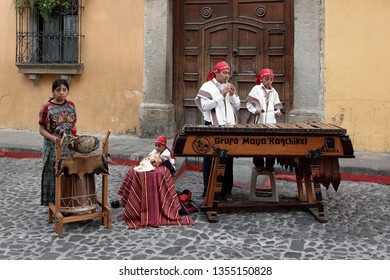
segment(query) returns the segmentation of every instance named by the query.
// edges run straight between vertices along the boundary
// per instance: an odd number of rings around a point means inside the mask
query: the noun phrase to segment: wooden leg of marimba
[[[304,174],[305,186],[307,201],[310,203],[314,203],[315,201],[313,193],[313,185],[312,181],[311,172],[309,166],[305,166],[304,169]]]
[[[205,205],[209,207],[211,207],[213,203],[214,199],[215,192],[216,190],[217,172],[219,160],[219,158],[213,158],[212,161],[209,178],[206,195],[205,200]]]
[[[219,157],[213,157],[211,166],[209,182],[208,184],[206,198],[206,206],[212,207],[210,211],[206,211],[206,215],[209,222],[212,223],[218,222],[218,216],[217,212],[219,196],[219,191],[217,185],[218,169],[219,161]]]
[[[214,157],[212,161],[209,183],[207,190],[206,201],[206,205],[211,207],[211,211],[206,211],[207,217],[210,223],[218,222],[218,207],[224,174],[226,165],[225,162],[225,158]]]
[[[302,172],[301,167],[302,169],[302,164],[299,159],[294,159],[295,163],[295,169],[297,188],[298,196],[298,200],[303,201],[305,200],[304,196],[303,185],[303,179]]]
[[[311,170],[311,175],[312,175],[315,194],[317,206],[316,212],[313,212],[313,209],[309,209],[319,222],[328,222],[328,220],[325,216],[323,203],[322,201],[321,184],[320,180],[318,164],[315,160],[311,160],[310,168]]]

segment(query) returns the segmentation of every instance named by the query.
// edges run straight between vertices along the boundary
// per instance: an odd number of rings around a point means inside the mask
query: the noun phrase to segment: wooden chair
[[[96,194],[93,194],[94,198],[94,203],[101,208],[97,211],[97,207],[89,204],[87,208],[82,206],[74,209],[70,215],[64,215],[69,213],[67,207],[63,207],[63,196],[62,198],[63,188],[70,187],[63,184],[65,183],[68,176],[77,176],[76,174],[68,175],[59,172],[61,159],[61,152],[64,141],[64,136],[61,141],[57,141],[56,146],[56,162],[55,169],[56,173],[55,188],[55,201],[50,203],[49,204],[48,219],[49,223],[53,223],[53,218],[55,225],[55,232],[61,237],[63,237],[63,225],[68,223],[100,218],[103,225],[110,229],[112,226],[111,222],[112,216],[112,211],[108,204],[107,193],[108,195],[108,174],[102,173],[102,185],[101,198],[98,198]],[[112,131],[108,130],[103,141],[102,148],[103,156],[108,156],[108,138],[111,132]],[[78,157],[84,161],[82,162],[88,161],[89,157]],[[96,173],[92,173],[87,175],[92,177],[94,180]],[[77,163],[77,156],[76,158],[75,157]]]

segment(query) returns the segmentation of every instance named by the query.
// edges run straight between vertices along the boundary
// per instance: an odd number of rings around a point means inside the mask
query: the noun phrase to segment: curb
[[[359,167],[340,167],[341,177],[341,181],[366,182],[390,185],[390,170]],[[37,151],[36,149],[16,148],[8,148],[6,149],[0,150],[0,157],[19,158],[41,158],[41,150]],[[176,172],[175,177],[178,178],[187,170],[201,172],[202,168],[202,164],[196,163],[200,161],[193,158],[178,157],[176,167],[178,171]],[[139,164],[144,155],[142,154],[133,155],[129,157],[121,155],[112,154],[110,164],[115,165],[124,165],[133,167]],[[276,168],[276,177],[280,180],[288,180],[295,181],[295,175],[290,173],[282,168]],[[246,187],[247,184],[238,184],[238,185]]]

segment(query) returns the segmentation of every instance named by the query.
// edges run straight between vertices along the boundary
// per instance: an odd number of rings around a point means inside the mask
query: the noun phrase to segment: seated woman
[[[188,217],[178,215],[181,208],[180,202],[176,192],[171,172],[166,167],[161,165],[162,160],[161,156],[155,154],[149,156],[141,161],[140,165],[136,167],[130,167],[117,194],[121,196],[121,204],[125,207],[122,217],[126,222],[130,229],[135,229],[149,227],[158,227],[162,225],[193,225],[194,221]]]
[[[162,161],[161,165],[163,165],[167,167],[171,172],[173,175],[176,171],[176,166],[175,168],[176,159],[173,155],[171,151],[167,146],[167,140],[165,136],[161,135],[155,139],[154,145],[155,143],[155,147],[153,150],[149,155],[156,154],[160,155],[162,157]]]

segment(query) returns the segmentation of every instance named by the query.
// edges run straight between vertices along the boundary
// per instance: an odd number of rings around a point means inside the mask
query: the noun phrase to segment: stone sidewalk
[[[43,138],[35,131],[24,131],[0,129],[0,157],[9,155],[20,154],[27,156],[35,156],[39,157],[43,142]],[[354,174],[380,176],[390,176],[390,154],[386,153],[355,152],[355,158],[339,158],[341,172]],[[109,152],[112,158],[120,162],[127,162],[132,161],[137,162],[147,155],[154,147],[154,139],[142,139],[132,135],[110,135],[109,140]],[[237,158],[235,161],[235,177],[238,183],[248,183],[248,165],[251,166],[251,159],[247,158]],[[177,170],[190,163],[195,163],[200,164],[201,158],[182,158],[177,158]],[[102,140],[105,134],[104,132],[94,135]],[[168,146],[172,148],[173,139],[168,139]]]

